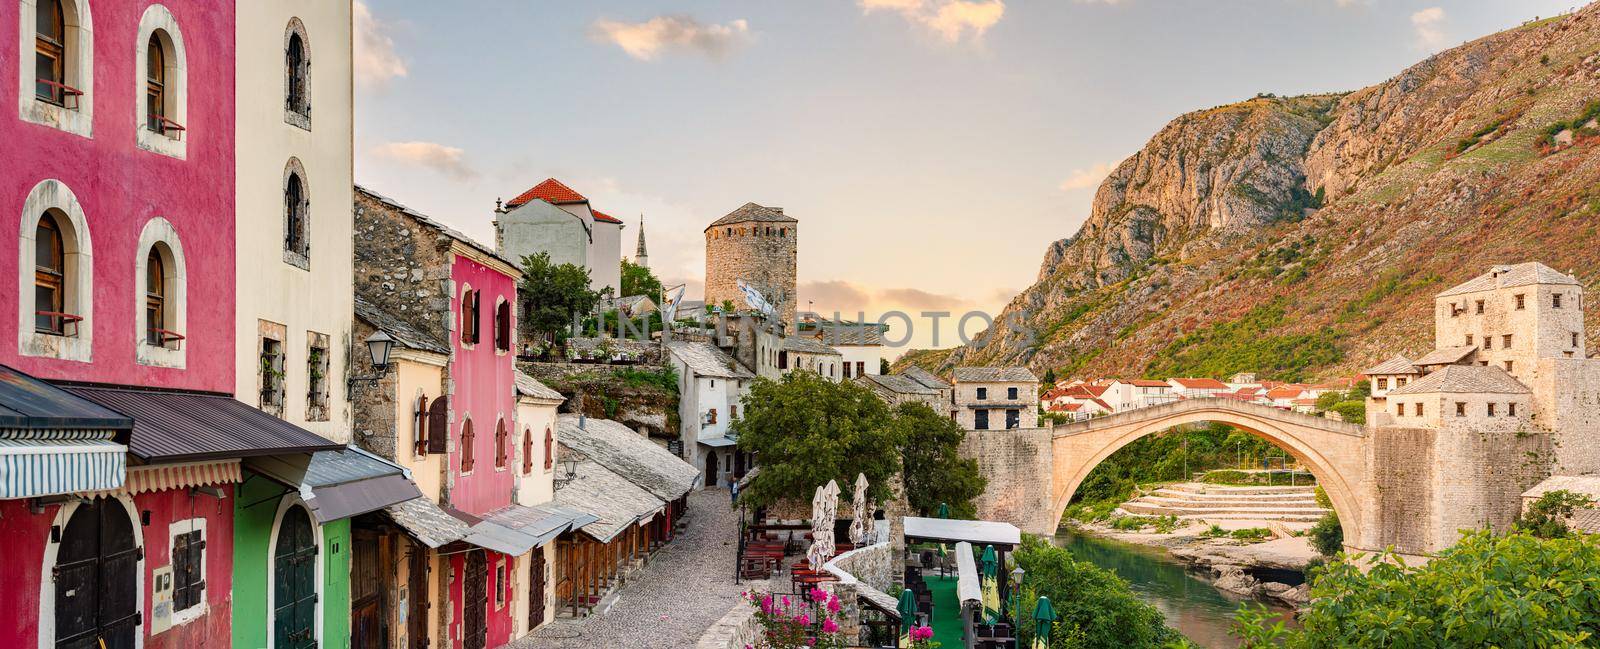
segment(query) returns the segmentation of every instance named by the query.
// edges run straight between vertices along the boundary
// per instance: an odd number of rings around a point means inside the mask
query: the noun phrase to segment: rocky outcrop
[[[1324,335],[1338,352],[1315,354],[1299,370],[1306,379],[1343,373],[1410,346],[1427,345],[1432,294],[1495,263],[1536,260],[1576,274],[1594,291],[1600,277],[1600,247],[1593,246],[1600,207],[1600,135],[1595,129],[1563,127],[1600,96],[1600,4],[1572,14],[1518,27],[1436,55],[1379,84],[1344,94],[1285,98],[1267,96],[1178,117],[1111,173],[1096,194],[1089,217],[1074,236],[1049,244],[1036,283],[1012,300],[988,331],[949,354],[908,354],[905,359],[941,371],[957,365],[1026,364],[1039,372],[1139,375],[1184,335],[1232,321],[1262,304],[1280,304],[1284,312],[1260,336]],[[1600,331],[1600,300],[1588,300],[1591,337]]]

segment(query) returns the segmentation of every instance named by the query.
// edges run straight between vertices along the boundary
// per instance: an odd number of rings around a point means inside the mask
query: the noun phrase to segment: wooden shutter
[[[481,342],[481,291],[472,291],[472,304],[473,324],[471,334],[473,344]]]
[[[460,457],[461,455],[461,472],[466,473],[472,471],[475,464],[475,457],[474,448],[475,436],[471,420],[467,419],[462,425]]]
[[[448,396],[442,396],[432,402],[429,408],[426,441],[426,451],[430,454],[442,454],[447,452],[447,444],[449,429]]]
[[[414,437],[413,442],[415,455],[423,455],[427,454],[429,409],[427,396],[423,395],[418,397],[414,415]]]
[[[511,323],[511,311],[509,302],[503,302],[498,305],[496,316],[496,347],[501,350],[510,350],[512,346]]]
[[[507,432],[503,419],[497,423],[495,437],[496,453],[495,464],[496,468],[501,468],[506,467],[508,463],[507,454]]]
[[[553,468],[554,441],[553,434],[553,429],[547,427],[544,442],[544,469],[549,470]]]
[[[531,430],[524,428],[523,451],[523,474],[531,474],[533,467],[533,461],[532,457],[533,451],[533,441],[531,435]]]

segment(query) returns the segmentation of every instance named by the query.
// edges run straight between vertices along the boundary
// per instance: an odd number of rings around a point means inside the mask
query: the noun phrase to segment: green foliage
[[[1329,563],[1312,583],[1309,606],[1299,614],[1300,629],[1275,629],[1260,608],[1244,609],[1235,619],[1246,647],[1412,647],[1424,649],[1454,647],[1565,647],[1594,645],[1600,626],[1600,546],[1594,537],[1542,539],[1521,532],[1498,537],[1486,531],[1471,532],[1424,566],[1411,568],[1392,555],[1373,559],[1365,570],[1349,557]]]
[[[740,494],[756,507],[787,498],[810,501],[817,487],[835,479],[843,491],[851,489],[858,473],[864,473],[870,484],[870,498],[876,503],[891,497],[887,480],[901,471],[899,430],[887,405],[870,390],[854,382],[833,383],[811,372],[790,372],[777,381],[758,377],[744,400],[743,416],[731,424],[741,450],[758,454],[762,468]]]
[[[1339,322],[1357,322],[1370,319],[1369,308],[1380,301],[1394,295],[1404,295],[1438,283],[1441,279],[1437,274],[1431,273],[1416,274],[1403,269],[1394,269],[1385,272],[1360,296],[1342,307],[1337,318]]]
[[[1309,530],[1309,543],[1320,555],[1330,558],[1335,557],[1343,548],[1343,531],[1337,512],[1329,511]]]
[[[613,309],[600,314],[598,319],[592,317],[583,319],[584,336],[597,336],[600,331],[608,332],[620,338],[638,339],[663,330],[662,315],[658,312],[651,312],[642,316],[627,318],[625,324],[619,310]]]
[[[621,262],[621,286],[620,297],[626,297],[640,295],[646,296],[655,301],[660,301],[662,293],[662,284],[648,267],[637,265],[624,258]]]
[[[940,503],[948,503],[954,518],[976,518],[976,508],[973,499],[982,494],[986,483],[975,460],[960,457],[959,447],[966,434],[959,424],[947,416],[942,416],[924,403],[908,401],[895,409],[892,426],[894,437],[900,441],[903,467],[902,476],[905,493],[912,510],[923,516],[931,515],[938,511]]]
[[[891,367],[889,361],[885,358],[880,358],[879,373],[882,375],[886,375],[891,373]]]
[[[1342,401],[1334,405],[1332,411],[1338,413],[1343,421],[1356,424],[1365,424],[1366,407],[1364,401]]]
[[[1144,516],[1128,515],[1114,518],[1111,523],[1112,528],[1123,531],[1139,531],[1148,527],[1158,534],[1170,534],[1180,527],[1180,522],[1176,516],[1169,515],[1163,516]]]
[[[1231,538],[1249,543],[1259,542],[1271,538],[1272,534],[1271,530],[1267,528],[1255,527],[1232,530],[1229,534]]]
[[[1229,532],[1217,524],[1211,524],[1208,529],[1203,532],[1202,536],[1209,538],[1219,538],[1228,536]]]
[[[679,377],[675,367],[669,365],[657,368],[645,369],[630,367],[619,367],[613,370],[613,375],[631,387],[650,386],[677,395],[679,387]]]
[[[1573,535],[1566,522],[1578,509],[1588,508],[1594,506],[1594,500],[1586,495],[1563,490],[1552,490],[1544,494],[1528,507],[1513,523],[1513,529],[1539,538],[1550,539],[1566,538]]]
[[[592,311],[599,300],[599,294],[590,289],[590,279],[587,270],[571,263],[553,264],[547,252],[523,257],[523,276],[518,289],[519,300],[524,306],[524,319],[527,325],[537,332],[548,334],[560,341],[568,335],[570,326],[577,316]]]
[[[1051,632],[1051,647],[1138,649],[1156,649],[1182,638],[1165,626],[1161,613],[1137,597],[1123,579],[1086,561],[1075,560],[1069,551],[1051,545],[1031,535],[1024,538],[1023,547],[1013,555],[1017,565],[1026,571],[1021,608],[1025,611],[1032,611],[1039,596],[1048,596],[1058,617]],[[1019,646],[1032,646],[1032,625],[1024,624]]]
[[[1332,509],[1332,505],[1331,500],[1321,485],[1314,486],[1314,500],[1318,506],[1327,509]]]
[[[1255,464],[1259,458],[1275,452],[1275,447],[1265,440],[1219,423],[1201,428],[1145,437],[1134,441],[1115,452],[1091,471],[1074,494],[1074,502],[1093,504],[1105,502],[1114,507],[1131,498],[1138,484],[1189,479],[1183,474],[1186,459],[1188,471],[1194,472],[1205,471],[1238,463]]]
[[[1281,299],[1254,308],[1238,319],[1209,326],[1180,337],[1159,352],[1146,367],[1145,374],[1155,376],[1228,376],[1241,371],[1256,371],[1266,378],[1294,381],[1303,379],[1312,369],[1333,364],[1342,359],[1342,351],[1337,347],[1338,334],[1326,327],[1311,333],[1275,335],[1271,333],[1286,322],[1285,310]]]
[[[1569,129],[1576,131],[1584,128],[1589,121],[1600,120],[1600,100],[1593,100],[1587,104],[1582,112],[1571,120],[1555,122],[1544,129],[1536,141],[1537,146],[1548,147],[1555,145],[1555,136],[1561,132]]]

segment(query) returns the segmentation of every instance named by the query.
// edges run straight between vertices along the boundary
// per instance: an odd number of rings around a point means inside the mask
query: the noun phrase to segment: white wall
[[[548,253],[552,262],[557,264],[570,263],[586,267],[589,259],[589,238],[585,226],[586,215],[574,215],[568,211],[540,200],[534,200],[503,214],[497,215],[497,248],[502,255],[520,264],[522,257],[540,252]]]
[[[346,358],[361,342],[349,340],[353,320],[351,3],[310,0],[242,0],[236,3],[236,271],[236,398],[255,405],[259,393],[258,320],[285,325],[285,419],[333,440],[348,441],[352,414],[345,396]],[[309,271],[283,261],[284,171],[290,157],[299,158],[305,170],[310,207],[310,258]],[[310,75],[311,130],[306,130],[285,121],[285,34],[293,16],[306,25]],[[327,334],[330,343],[328,421],[306,422],[308,331]]]
[[[559,441],[559,435],[556,425],[557,405],[538,403],[526,397],[518,398],[515,426],[511,442],[514,450],[511,470],[515,473],[516,493],[515,503],[523,505],[536,505],[552,501],[554,494],[553,479],[555,469],[545,470],[544,443],[546,429],[557,433],[551,446],[552,452]],[[532,448],[532,473],[523,475],[523,432],[531,432],[533,441]]]
[[[851,378],[857,377],[854,367],[857,362],[863,363],[863,374],[876,375],[881,373],[881,359],[885,358],[885,347],[880,345],[830,345],[842,355],[843,362],[852,365]],[[824,335],[823,342],[827,345],[827,339]]]
[[[594,225],[594,235],[589,254],[592,288],[598,292],[610,287],[615,292],[620,292],[621,233],[624,227],[620,224],[596,221]],[[616,297],[626,297],[619,294]]]

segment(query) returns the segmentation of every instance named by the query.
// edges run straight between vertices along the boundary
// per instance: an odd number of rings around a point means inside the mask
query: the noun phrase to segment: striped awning
[[[150,492],[226,484],[236,484],[242,481],[242,473],[240,459],[129,467],[126,471],[126,479],[122,487],[109,491],[108,495],[134,495]]]
[[[14,499],[115,489],[124,483],[127,447],[112,440],[111,431],[81,435],[65,434],[41,437],[0,436],[0,499]]]

